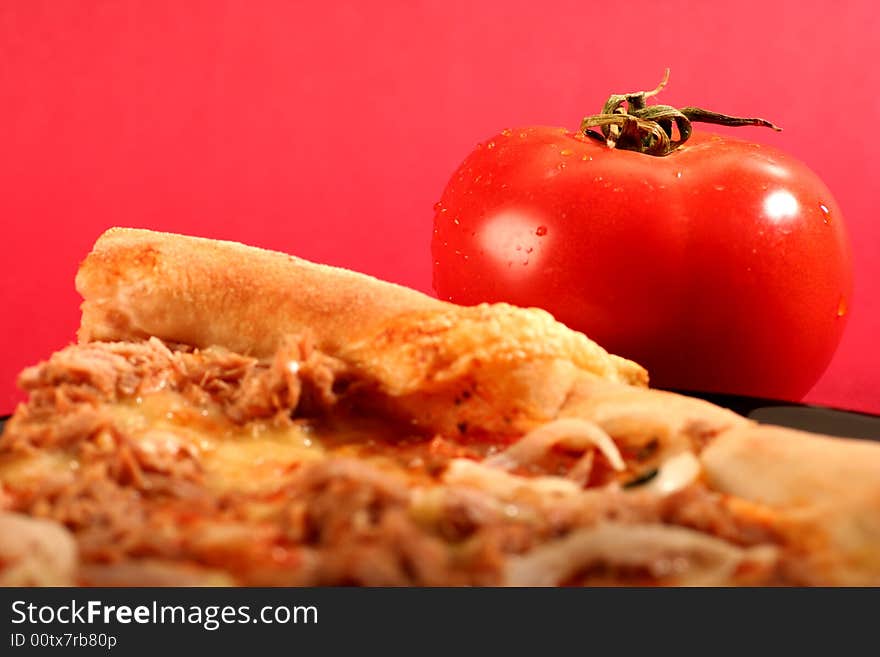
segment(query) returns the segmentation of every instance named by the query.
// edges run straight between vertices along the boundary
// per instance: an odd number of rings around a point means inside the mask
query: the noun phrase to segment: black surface
[[[762,423],[836,436],[876,440],[880,441],[880,416],[816,406],[780,401],[739,396],[703,393],[681,392],[683,394],[701,398]]]
[[[704,654],[709,646],[717,652],[739,656],[829,654],[869,651],[876,642],[877,589],[735,588],[490,588],[238,588],[180,588],[90,588],[0,588],[0,653],[12,657],[34,653],[31,645],[50,646],[37,652],[50,655],[221,655],[374,654],[390,657],[420,653],[447,655],[539,655],[551,652],[562,655],[609,654],[658,655],[676,639],[675,653],[687,657]],[[280,608],[315,607],[313,615],[298,614],[299,622],[256,622],[267,608],[271,620]],[[158,622],[158,609],[176,606],[187,614],[175,621]],[[94,602],[96,619],[82,612],[82,620],[69,623],[74,608],[81,609]],[[120,622],[123,610],[128,610],[127,622]],[[243,610],[254,622],[242,622]]]
[[[840,410],[830,408],[739,396],[675,391],[683,394],[701,398],[755,420],[764,423],[830,435],[875,440],[880,441],[880,416]],[[0,432],[8,417],[0,417]]]

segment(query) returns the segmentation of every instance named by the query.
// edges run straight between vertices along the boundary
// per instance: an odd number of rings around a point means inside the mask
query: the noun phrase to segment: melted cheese
[[[236,492],[253,493],[272,493],[284,485],[288,475],[302,463],[322,459],[331,451],[338,456],[369,460],[376,467],[398,471],[400,464],[376,446],[385,443],[396,445],[406,432],[381,421],[362,418],[333,417],[320,423],[306,420],[276,422],[271,419],[258,419],[243,425],[234,424],[216,404],[196,405],[176,392],[165,390],[148,395],[105,405],[102,410],[108,414],[115,428],[130,441],[143,458],[171,464],[189,459],[195,462],[203,484],[208,491],[219,494]],[[0,481],[14,488],[33,488],[51,476],[72,479],[78,466],[76,444],[67,449],[42,449],[32,455],[16,454],[7,458],[0,457]],[[98,447],[107,450],[116,448],[110,433],[93,438]]]
[[[214,406],[196,407],[175,393],[163,392],[112,407],[111,411],[118,426],[148,450],[187,451],[196,455],[201,466],[207,488],[218,493],[235,491],[248,492],[270,491],[277,486],[281,476],[302,462],[323,458],[325,452],[314,428],[300,421],[286,426],[274,426],[270,420],[259,420],[240,426],[230,421]]]
[[[205,450],[203,462],[208,488],[218,491],[233,489],[250,492],[272,489],[283,475],[287,473],[297,464],[322,458],[325,452],[305,428],[297,426],[281,430],[268,430],[255,437],[245,435],[218,440]]]
[[[0,458],[0,483],[21,489],[33,489],[46,484],[49,481],[62,483],[73,478],[74,471],[78,465],[75,459],[65,454],[41,450],[30,454],[9,456]],[[0,508],[2,508],[2,495],[0,495]]]

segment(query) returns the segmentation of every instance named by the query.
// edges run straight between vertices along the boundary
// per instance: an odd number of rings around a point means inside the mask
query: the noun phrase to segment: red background
[[[804,160],[829,184],[845,213],[853,243],[857,281],[848,329],[834,362],[807,399],[836,406],[880,412],[880,352],[877,348],[880,230],[875,213],[880,151],[867,137],[880,119],[878,66],[880,23],[873,1],[700,3],[691,1],[565,2],[346,2],[119,0],[114,2],[1,0],[0,7],[0,205],[6,264],[1,284],[3,357],[0,363],[0,412],[9,412],[18,396],[12,383],[18,371],[74,339],[79,299],[72,285],[77,265],[100,232],[112,225],[141,226],[244,241],[359,270],[429,291],[432,208],[452,171],[476,143],[505,127],[529,124],[576,126],[581,116],[599,109],[608,93],[653,88],[666,65],[672,68],[671,83],[661,100],[672,105],[696,104],[733,114],[766,116],[786,128],[780,135],[748,128],[748,137],[783,148]]]

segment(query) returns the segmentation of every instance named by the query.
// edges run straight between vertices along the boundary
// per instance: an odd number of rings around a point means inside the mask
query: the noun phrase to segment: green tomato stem
[[[730,116],[695,107],[676,108],[666,105],[647,105],[647,99],[656,95],[667,85],[670,70],[666,69],[664,77],[655,89],[624,94],[614,94],[609,97],[600,114],[584,117],[579,130],[585,135],[606,143],[608,147],[635,151],[654,156],[666,156],[684,144],[692,134],[692,121],[731,126],[762,126],[781,132],[781,128],[762,118],[749,118]],[[601,128],[601,133],[591,128]]]

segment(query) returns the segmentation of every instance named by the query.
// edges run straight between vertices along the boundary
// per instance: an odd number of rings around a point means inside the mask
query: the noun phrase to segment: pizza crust
[[[76,288],[83,297],[81,325],[78,334],[79,342],[139,339],[152,336],[198,347],[220,345],[242,354],[264,357],[273,355],[285,336],[313,330],[319,350],[332,355],[345,345],[376,333],[385,322],[404,312],[444,310],[448,305],[412,290],[343,269],[311,263],[292,256],[230,242],[126,228],[112,228],[101,235],[76,275]]]
[[[708,482],[716,490],[747,500],[779,509],[790,524],[790,531],[806,535],[815,547],[810,559],[814,573],[820,573],[819,583],[839,585],[880,585],[880,445],[864,441],[835,438],[775,427],[751,424],[733,429],[718,436],[701,455]]]
[[[648,375],[636,364],[614,355],[540,311],[497,304],[463,308],[369,277],[242,245],[131,229],[111,229],[100,238],[76,278],[85,300],[78,344],[23,372],[20,382],[30,393],[0,441],[0,496],[6,508],[52,517],[72,528],[14,513],[0,513],[0,583],[228,582],[258,584],[395,584],[627,582],[880,585],[880,446],[761,426],[705,401],[645,388]],[[108,545],[101,528],[87,520],[96,510],[130,542]],[[578,452],[569,460],[545,462],[556,445]],[[300,413],[318,410],[321,420],[314,425]],[[290,452],[293,432],[301,446]]]
[[[221,346],[239,353],[262,357],[272,355],[290,334],[308,334],[317,349],[350,365],[353,375],[379,393],[371,402],[431,431],[464,433],[473,430],[516,432],[555,417],[582,372],[623,384],[647,385],[647,372],[637,364],[609,353],[583,335],[567,328],[542,310],[518,308],[504,304],[459,307],[371,277],[236,243],[114,227],[101,236],[79,270],[75,285],[84,298],[79,342],[144,339],[151,336],[198,347]]]
[[[77,565],[77,548],[72,534],[58,523],[47,520],[33,518],[22,514],[0,512],[0,586],[70,586],[74,584]]]

